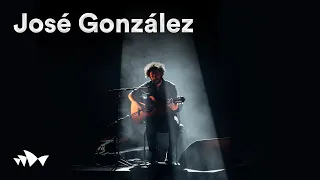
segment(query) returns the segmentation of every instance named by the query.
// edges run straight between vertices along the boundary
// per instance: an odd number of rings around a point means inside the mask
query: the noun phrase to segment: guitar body
[[[139,102],[139,103],[142,107],[142,110],[140,110],[138,106],[136,104],[132,103],[131,106],[131,117],[134,122],[139,123],[143,122],[146,118],[152,117],[158,114],[165,113],[168,108],[167,106],[161,107],[156,107],[156,99],[152,96],[146,96],[143,98],[143,102]],[[174,98],[173,101],[175,103],[181,103],[185,101],[184,97],[177,97],[179,98]]]
[[[148,117],[150,117],[154,115],[156,111],[156,109],[153,110],[148,112],[141,110],[139,110],[138,106],[137,106],[133,104],[131,106],[131,110],[132,114],[131,116],[132,120],[136,122],[136,123],[140,123],[146,119]],[[141,104],[143,104],[142,102]]]
[[[154,97],[153,96],[149,96],[148,99],[145,99],[144,102],[139,102],[143,109],[141,111],[139,108],[136,104],[132,103],[131,106],[131,116],[132,120],[136,122],[136,123],[140,123],[146,119],[146,118],[154,116],[156,114],[157,110],[154,105],[156,101]]]

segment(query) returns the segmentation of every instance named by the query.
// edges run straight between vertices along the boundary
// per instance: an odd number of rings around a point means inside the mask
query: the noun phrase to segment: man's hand
[[[179,108],[178,104],[173,103],[173,99],[171,98],[170,100],[169,98],[168,105],[169,106],[171,110],[175,111]]]

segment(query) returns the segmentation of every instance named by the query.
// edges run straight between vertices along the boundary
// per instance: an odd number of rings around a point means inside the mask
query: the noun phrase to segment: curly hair
[[[159,62],[152,62],[148,64],[144,67],[144,71],[146,78],[150,76],[150,72],[153,70],[157,70],[163,74],[164,74],[165,70],[165,65]]]

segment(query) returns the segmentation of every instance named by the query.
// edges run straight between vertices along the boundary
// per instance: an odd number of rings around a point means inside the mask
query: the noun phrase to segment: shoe
[[[165,163],[168,165],[179,166],[180,164],[180,163],[175,161],[165,160]]]

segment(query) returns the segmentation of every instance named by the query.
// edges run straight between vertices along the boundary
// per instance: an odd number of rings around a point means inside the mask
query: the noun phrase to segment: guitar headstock
[[[185,102],[185,98],[181,96],[174,98],[173,101],[175,103],[181,103]]]

